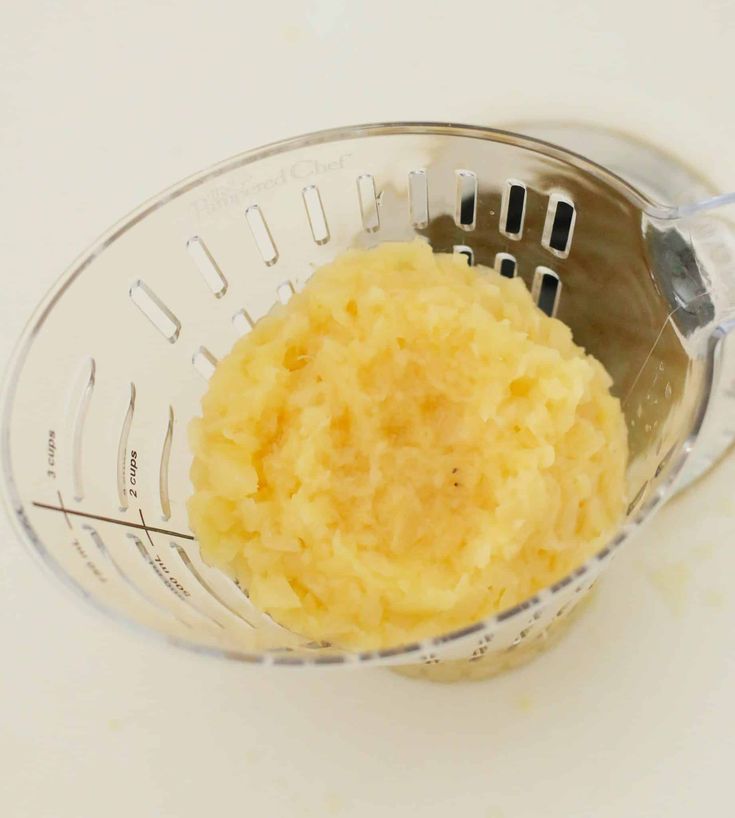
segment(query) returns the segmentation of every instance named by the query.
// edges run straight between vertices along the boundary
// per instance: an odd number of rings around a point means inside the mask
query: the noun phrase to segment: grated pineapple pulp
[[[463,255],[440,255],[420,241],[386,244],[370,251],[349,251],[317,272],[287,306],[277,305],[218,365],[202,403],[202,416],[190,424],[193,492],[187,508],[205,560],[237,578],[255,604],[284,626],[307,637],[359,648],[396,645],[461,627],[518,602],[561,577],[601,547],[622,518],[627,444],[623,415],[603,366],[574,344],[567,326],[542,314],[522,282],[481,267],[469,268]]]

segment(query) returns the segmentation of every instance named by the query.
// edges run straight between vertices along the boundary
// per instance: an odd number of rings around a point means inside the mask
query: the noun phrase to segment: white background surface
[[[555,651],[523,670],[487,683],[444,687],[408,681],[385,672],[266,672],[180,653],[141,639],[99,618],[50,582],[17,543],[5,518],[0,521],[0,811],[3,818],[59,818],[229,815],[306,816],[477,816],[481,818],[630,818],[732,815],[731,761],[735,755],[735,602],[730,592],[735,571],[735,457],[661,513],[642,540],[616,561],[586,616]],[[0,151],[3,183],[0,201],[0,354],[4,359],[37,299],[75,255],[130,208],[184,175],[246,148],[306,130],[361,121],[424,118],[498,124],[531,116],[584,119],[627,129],[676,151],[712,177],[722,190],[735,188],[735,111],[733,104],[735,6],[731,0],[516,3],[279,2],[41,1],[23,4],[3,0],[0,33]]]

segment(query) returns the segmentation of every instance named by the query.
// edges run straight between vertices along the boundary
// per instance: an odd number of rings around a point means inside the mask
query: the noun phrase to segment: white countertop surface
[[[586,615],[554,651],[524,669],[486,683],[444,686],[409,681],[384,671],[271,672],[200,658],[146,640],[100,618],[44,576],[16,540],[4,515],[0,521],[0,811],[3,818],[183,818],[237,814],[275,816],[476,816],[480,818],[675,818],[730,815],[735,737],[735,534],[735,455],[662,511],[644,535],[615,561]],[[5,360],[33,305],[70,260],[114,220],[168,184],[214,161],[266,141],[330,125],[390,119],[438,119],[500,125],[521,118],[581,119],[630,130],[685,157],[724,189],[735,189],[734,2],[726,0],[514,2],[220,2],[49,0],[5,2],[0,42],[0,140],[3,186],[0,208],[0,356]]]

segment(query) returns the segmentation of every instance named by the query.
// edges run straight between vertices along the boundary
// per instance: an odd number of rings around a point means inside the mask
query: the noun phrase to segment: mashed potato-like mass
[[[627,435],[619,402],[608,393],[611,381],[601,364],[574,344],[568,327],[538,310],[521,279],[506,279],[483,267],[468,267],[463,255],[436,255],[420,241],[349,252],[319,270],[286,306],[278,305],[219,363],[203,400],[203,415],[191,424],[193,496],[189,500],[190,520],[205,559],[238,579],[256,605],[286,627],[309,638],[362,648],[393,645],[458,628],[520,601],[564,575],[600,548],[619,522],[623,509]]]

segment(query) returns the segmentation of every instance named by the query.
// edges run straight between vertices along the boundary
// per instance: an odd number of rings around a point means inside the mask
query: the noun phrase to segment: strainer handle
[[[735,191],[706,198],[697,202],[670,207],[666,208],[655,214],[659,218],[673,220],[692,217],[708,211],[723,208],[730,205],[735,204]]]

